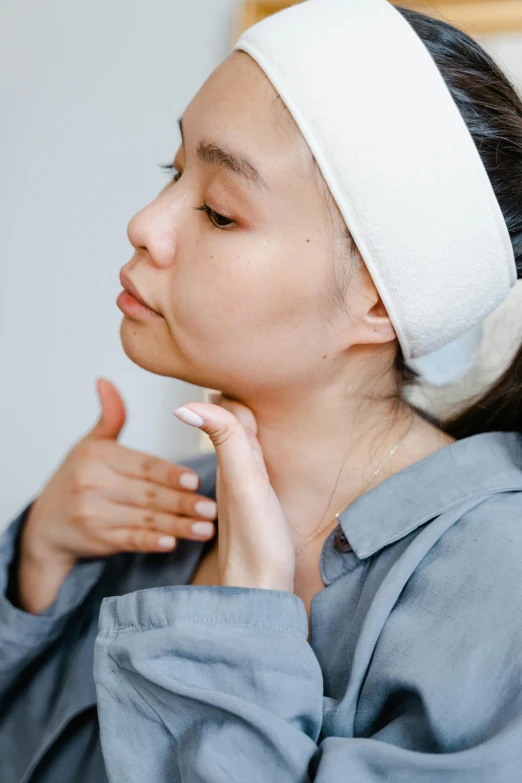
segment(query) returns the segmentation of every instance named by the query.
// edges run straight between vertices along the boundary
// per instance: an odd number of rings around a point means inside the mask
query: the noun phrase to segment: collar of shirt
[[[465,500],[497,493],[522,490],[522,438],[518,433],[490,432],[463,439],[441,449],[391,476],[353,502],[339,517],[339,524],[357,559],[363,559],[407,535],[418,527]]]

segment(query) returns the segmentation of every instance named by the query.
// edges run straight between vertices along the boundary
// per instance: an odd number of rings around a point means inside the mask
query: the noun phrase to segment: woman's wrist
[[[17,573],[17,607],[28,613],[39,614],[53,603],[64,580],[74,567],[76,562],[74,558],[55,552],[40,539],[37,533],[37,519],[38,509],[33,506],[30,511],[20,535],[19,558]]]

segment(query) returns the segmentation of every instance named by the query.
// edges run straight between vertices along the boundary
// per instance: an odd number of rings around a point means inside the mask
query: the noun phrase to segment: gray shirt
[[[120,555],[104,561],[82,561],[65,581],[53,606],[37,617],[16,609],[4,594],[11,562],[16,569],[16,540],[27,509],[12,524],[0,543],[0,573],[4,595],[0,600],[0,780],[4,783],[183,783],[375,783],[384,782],[517,783],[522,780],[522,439],[514,433],[487,433],[459,441],[392,476],[352,504],[324,543],[320,566],[325,587],[311,602],[311,644],[304,604],[295,594],[269,590],[188,584],[208,544],[183,541],[173,553],[162,555]],[[202,493],[215,498],[215,456],[185,461],[202,475]]]

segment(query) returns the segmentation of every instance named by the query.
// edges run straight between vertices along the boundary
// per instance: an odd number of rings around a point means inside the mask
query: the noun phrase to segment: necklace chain
[[[305,543],[298,547],[295,551],[296,556],[298,555],[329,526],[338,521],[339,516],[359,497],[364,493],[395,455],[413,427],[414,419],[413,418],[407,431],[397,443],[393,446],[391,450],[360,488],[350,499],[348,503],[342,509],[335,513],[334,518],[318,528],[307,540]]]

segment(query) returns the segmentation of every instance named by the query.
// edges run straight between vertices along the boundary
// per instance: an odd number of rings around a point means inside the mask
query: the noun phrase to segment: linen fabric
[[[28,615],[11,604],[5,582],[16,577],[16,546],[27,508],[0,539],[0,780],[4,783],[225,783],[232,781],[313,783],[520,783],[522,766],[522,438],[514,433],[486,433],[457,442],[383,481],[344,512],[323,546],[320,565],[325,588],[311,600],[311,640],[308,644],[305,606],[296,594],[257,589],[189,585],[192,576],[207,548],[205,543],[184,540],[172,554],[126,555],[80,564],[67,578],[54,605],[41,615]],[[215,454],[183,462],[201,475],[201,493],[215,499]],[[354,548],[335,547],[340,529]]]

